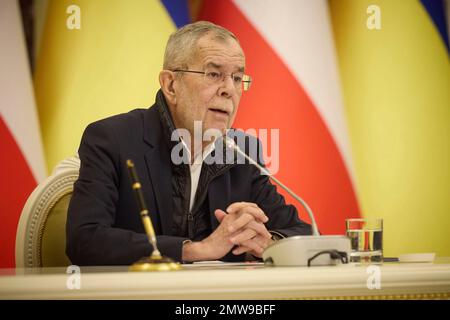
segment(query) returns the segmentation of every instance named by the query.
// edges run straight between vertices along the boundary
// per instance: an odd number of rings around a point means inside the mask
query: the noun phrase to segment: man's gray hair
[[[239,41],[233,33],[226,29],[218,25],[205,21],[200,21],[186,25],[170,35],[169,39],[167,43],[164,58],[163,69],[168,70],[173,70],[177,68],[185,68],[192,59],[196,52],[196,45],[198,40],[207,33],[211,33],[215,38],[215,39],[225,41],[229,39],[233,39],[239,43]]]

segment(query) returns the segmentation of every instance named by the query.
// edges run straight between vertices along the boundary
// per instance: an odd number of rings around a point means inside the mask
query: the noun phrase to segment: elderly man
[[[312,233],[309,225],[301,221],[295,208],[287,204],[266,177],[252,164],[220,163],[208,164],[205,159],[215,153],[216,144],[212,142],[195,143],[194,139],[184,139],[175,133],[182,128],[194,137],[194,123],[200,121],[203,131],[214,129],[225,135],[235,119],[241,96],[250,83],[250,77],[244,75],[245,57],[237,39],[230,31],[208,22],[198,22],[183,27],[170,36],[165,52],[163,69],[158,76],[161,88],[157,93],[155,105],[148,109],[139,109],[96,122],[88,126],[84,132],[79,150],[81,162],[80,174],[70,203],[67,224],[67,255],[75,265],[127,265],[151,253],[152,248],[144,232],[126,168],[126,159],[134,160],[157,236],[160,252],[178,261],[187,262],[205,260],[241,261],[250,256],[260,257],[264,249],[276,238]],[[181,141],[190,161],[180,163],[173,161],[172,150]],[[245,136],[248,141],[256,138]]]

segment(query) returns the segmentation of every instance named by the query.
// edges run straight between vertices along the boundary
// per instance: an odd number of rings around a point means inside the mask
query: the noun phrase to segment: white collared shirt
[[[215,148],[215,142],[211,142],[202,152],[199,152],[194,156],[193,163],[189,164],[190,169],[191,187],[190,191],[191,191],[190,197],[189,212],[192,210],[194,203],[196,192],[198,187],[199,179],[201,174],[202,164],[206,157],[208,157]],[[191,155],[190,150],[187,146],[185,142],[181,139],[183,145],[187,152],[188,159],[191,159]]]

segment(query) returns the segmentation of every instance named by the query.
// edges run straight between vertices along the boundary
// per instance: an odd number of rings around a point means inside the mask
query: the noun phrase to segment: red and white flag
[[[28,61],[24,34],[18,5],[18,1],[0,1],[0,111],[0,149],[1,153],[0,174],[0,267],[15,267],[15,244],[16,230],[21,211],[29,195],[40,181],[44,179],[46,174],[38,118],[35,105],[31,75]]]
[[[234,0],[212,1],[206,0],[198,20],[208,20],[223,26],[236,34],[246,55],[246,72],[253,77],[253,83],[251,89],[243,95],[234,127],[243,129],[254,128],[279,129],[280,140],[279,151],[279,169],[276,176],[306,200],[315,212],[320,231],[324,234],[345,233],[345,217],[356,217],[360,215],[355,189],[350,148],[339,81],[338,69],[327,0],[289,0],[285,1],[267,0]],[[287,200],[301,209],[288,195]]]

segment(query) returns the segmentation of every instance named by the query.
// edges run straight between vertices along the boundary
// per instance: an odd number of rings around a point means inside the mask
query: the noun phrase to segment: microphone
[[[233,149],[238,153],[244,157],[252,164],[256,166],[259,170],[265,174],[278,185],[282,188],[302,205],[305,209],[312,223],[311,223],[313,235],[319,236],[320,234],[318,230],[316,221],[313,212],[305,201],[279,180],[275,177],[265,168],[258,163],[241,150],[234,140],[228,137],[225,137],[226,144],[229,148]]]
[[[286,238],[279,240],[267,247],[263,253],[263,259],[265,263],[283,266],[327,265],[336,265],[335,260],[340,259],[343,263],[347,263],[351,250],[350,238],[342,235],[320,235],[314,215],[311,209],[306,202],[256,161],[249,156],[236,144],[234,140],[225,135],[223,138],[228,148],[233,149],[255,166],[289,194],[303,206],[311,220],[312,236],[295,236]]]

